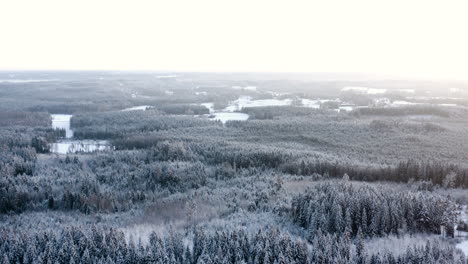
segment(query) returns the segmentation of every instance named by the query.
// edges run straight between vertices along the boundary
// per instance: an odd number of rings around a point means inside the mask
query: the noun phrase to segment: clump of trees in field
[[[344,182],[320,184],[293,199],[292,214],[294,221],[309,231],[309,236],[313,238],[317,232],[322,232],[354,237],[359,235],[366,237],[381,236],[391,234],[426,232],[440,234],[442,226],[453,229],[457,219],[455,204],[448,199],[422,192],[399,192],[395,193],[393,189],[375,188],[368,185],[361,185],[357,186],[344,180]]]

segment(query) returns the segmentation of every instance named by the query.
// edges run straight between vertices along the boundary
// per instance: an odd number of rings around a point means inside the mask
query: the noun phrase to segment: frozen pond
[[[52,127],[55,129],[65,129],[66,133],[65,140],[60,140],[56,142],[51,144],[50,152],[54,153],[63,154],[79,152],[91,152],[111,149],[109,142],[104,140],[72,140],[73,135],[73,131],[70,127],[70,122],[72,115],[58,114],[51,115],[52,119]]]

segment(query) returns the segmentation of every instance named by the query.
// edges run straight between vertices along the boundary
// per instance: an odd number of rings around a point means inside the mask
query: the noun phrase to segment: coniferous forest
[[[357,263],[362,264],[425,263],[468,263],[468,94],[449,94],[448,86],[468,88],[468,84],[393,80],[371,81],[367,80],[327,81],[313,75],[261,74],[100,72],[14,72],[21,82],[0,82],[0,264],[17,263],[279,263]],[[384,93],[364,93],[343,87],[358,86],[386,89]],[[7,79],[9,73],[0,71],[0,79]]]

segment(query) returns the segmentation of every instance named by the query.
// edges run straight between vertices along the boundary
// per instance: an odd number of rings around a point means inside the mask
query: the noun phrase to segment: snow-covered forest
[[[320,76],[296,74],[148,73],[97,72],[14,72],[16,82],[0,81],[0,263],[224,263],[468,263],[468,84],[459,82],[436,83],[419,81],[383,80],[324,81]],[[0,79],[7,80],[12,73],[0,72]],[[68,119],[55,120],[51,115],[68,115]]]

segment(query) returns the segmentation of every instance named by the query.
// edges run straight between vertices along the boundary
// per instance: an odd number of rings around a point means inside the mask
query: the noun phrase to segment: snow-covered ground
[[[366,87],[345,87],[340,91],[345,92],[353,92],[357,93],[373,95],[380,94],[385,94],[387,91],[387,89],[370,88]]]
[[[466,240],[462,242],[457,244],[456,247],[464,252],[465,256],[467,256],[468,258],[468,240]]]
[[[317,100],[305,99],[301,99],[302,104],[305,108],[306,107],[317,109],[320,109],[321,105],[321,104],[323,100]]]
[[[405,101],[399,100],[395,101],[394,100],[392,104],[391,102],[391,106],[402,106],[417,105],[422,105],[422,103],[417,103]]]
[[[248,119],[249,117],[249,115],[244,113],[236,112],[217,112],[219,113],[214,113],[212,118],[209,118],[213,120],[218,120],[222,122],[223,124],[227,122],[228,121],[244,121]]]
[[[242,96],[236,100],[230,103],[231,104],[222,111],[226,112],[230,112],[239,111],[246,107],[255,107],[276,106],[284,106],[291,105],[292,101],[292,99],[268,99],[252,100],[252,97],[248,96]]]
[[[293,99],[268,99],[254,100],[249,96],[241,96],[236,100],[231,102],[227,107],[220,111],[215,111],[213,107],[215,105],[212,103],[202,103],[201,105],[209,109],[210,113],[210,120],[219,120],[223,123],[226,123],[228,121],[244,121],[248,119],[249,115],[244,113],[236,112],[241,110],[246,107],[253,107],[276,106],[284,106],[291,105]]]
[[[224,124],[226,121],[235,120],[244,121],[248,119],[250,115],[243,113],[239,113],[243,108],[250,107],[282,106],[288,106],[292,105],[294,100],[289,98],[285,99],[264,99],[254,100],[249,96],[240,96],[237,100],[233,101],[225,108],[223,110],[217,111],[213,108],[214,104],[212,103],[202,103],[201,105],[209,109],[212,120],[221,120]],[[317,109],[320,109],[322,104],[331,101],[342,103],[337,100],[321,99],[311,100],[313,99],[298,99],[301,103],[299,106]],[[341,105],[335,110],[339,112],[341,110],[349,112],[355,109],[356,107],[352,105]]]
[[[206,107],[209,111],[210,115],[212,112],[213,114],[215,110],[214,109],[214,103],[203,103],[200,105]]]
[[[458,237],[462,237],[463,240],[456,245],[456,247],[462,250],[467,258],[468,256],[468,232],[460,231],[456,231],[456,236]],[[459,212],[459,219],[464,222],[467,223],[468,223],[468,206],[464,205],[466,206],[462,206]]]
[[[111,149],[109,142],[105,140],[62,140],[51,144],[51,152],[54,153],[63,154],[79,152],[91,152],[98,151],[107,150]]]
[[[230,88],[237,90],[252,91],[256,91],[257,89],[257,87],[255,86],[244,86],[246,87],[238,86],[233,86]]]
[[[136,110],[144,111],[149,109],[154,108],[154,107],[146,105],[142,105],[144,106],[138,106],[127,108],[126,108],[120,111],[138,111]]]

